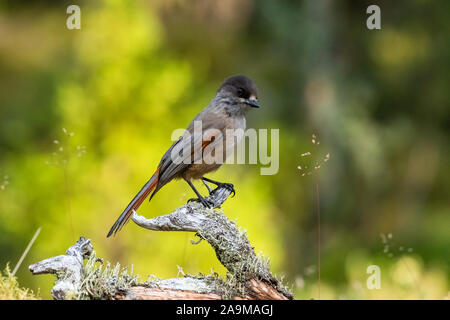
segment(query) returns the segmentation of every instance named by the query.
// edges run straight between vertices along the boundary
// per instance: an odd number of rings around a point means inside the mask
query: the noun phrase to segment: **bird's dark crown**
[[[251,97],[258,98],[258,90],[254,82],[249,78],[243,75],[237,75],[227,78],[221,86],[218,91],[225,91],[230,93],[237,97],[247,99]]]

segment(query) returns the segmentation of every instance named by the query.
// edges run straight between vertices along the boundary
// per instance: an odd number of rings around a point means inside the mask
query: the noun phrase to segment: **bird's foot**
[[[213,191],[209,193],[212,194],[218,189],[223,188],[224,188],[228,190],[233,194],[232,197],[234,197],[236,193],[234,188],[233,184],[229,183],[218,183],[216,189],[212,190]]]
[[[214,203],[210,200],[206,199],[202,197],[200,198],[192,198],[187,201],[187,203],[194,202],[200,202],[204,207],[208,208],[212,208],[214,207]]]

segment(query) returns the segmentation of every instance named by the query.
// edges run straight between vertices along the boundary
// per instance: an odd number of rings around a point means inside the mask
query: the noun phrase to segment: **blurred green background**
[[[247,74],[259,85],[261,108],[248,113],[247,126],[254,128],[280,128],[280,169],[277,175],[260,176],[260,165],[226,165],[210,178],[234,183],[238,194],[223,206],[224,212],[246,230],[255,250],[270,258],[273,271],[290,285],[297,299],[442,299],[449,296],[450,226],[450,173],[448,164],[450,87],[450,1],[380,1],[382,30],[366,29],[366,7],[375,1],[271,1],[267,0],[189,1],[174,0],[144,1],[109,0],[76,2],[81,8],[81,30],[66,29],[66,8],[72,1],[0,1],[0,269],[9,262],[13,268],[38,226],[43,230],[17,273],[19,283],[49,298],[54,276],[31,276],[27,265],[64,252],[81,235],[91,238],[99,257],[131,267],[145,279],[150,273],[162,278],[178,276],[177,264],[187,273],[225,272],[207,243],[192,246],[193,233],[148,232],[130,223],[114,238],[106,239],[106,233],[125,206],[152,174],[165,150],[171,145],[171,131],[184,127],[210,100],[224,78],[234,74]],[[195,195],[183,181],[168,184],[150,203],[144,202],[138,213],[150,217],[169,213]],[[368,290],[366,267],[375,264],[381,268],[381,290]],[[320,293],[318,283],[318,232],[317,199],[320,203],[321,229]],[[310,175],[304,173],[329,152],[329,160]],[[321,144],[312,143],[313,133]]]

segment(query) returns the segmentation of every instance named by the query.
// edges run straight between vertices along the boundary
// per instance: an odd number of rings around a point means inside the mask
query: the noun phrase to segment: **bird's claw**
[[[192,198],[188,200],[187,203],[194,202],[200,202],[204,207],[208,208],[212,208],[214,207],[214,203],[211,201],[207,199],[203,198]]]
[[[231,194],[232,192],[232,197],[234,197],[236,193],[234,188],[233,184],[229,183],[221,183],[217,185],[219,186],[210,193],[212,193],[218,189],[223,188],[224,188],[230,191]]]

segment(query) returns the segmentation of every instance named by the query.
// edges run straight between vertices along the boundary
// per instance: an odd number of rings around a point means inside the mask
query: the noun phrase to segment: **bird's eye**
[[[237,94],[238,96],[242,98],[245,98],[246,93],[244,89],[240,87],[239,89],[238,87]]]

